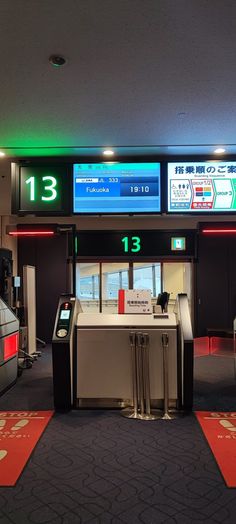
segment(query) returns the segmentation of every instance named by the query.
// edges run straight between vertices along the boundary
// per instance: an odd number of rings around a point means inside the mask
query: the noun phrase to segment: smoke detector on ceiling
[[[60,67],[64,65],[66,63],[66,59],[62,56],[60,55],[52,55],[49,57],[49,61],[53,66],[57,67]]]

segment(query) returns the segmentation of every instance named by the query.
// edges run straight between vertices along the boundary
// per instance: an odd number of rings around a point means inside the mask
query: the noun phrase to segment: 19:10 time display
[[[146,193],[150,192],[150,187],[148,186],[130,186],[130,192],[133,193]]]

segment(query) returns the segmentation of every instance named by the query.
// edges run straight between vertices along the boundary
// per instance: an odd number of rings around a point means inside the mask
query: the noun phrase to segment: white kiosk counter
[[[178,342],[178,322],[174,313],[156,315],[108,314],[99,313],[95,314],[79,313],[76,324],[76,397],[75,401],[76,407],[124,407],[132,405],[133,397],[132,370],[132,363],[130,343],[130,332],[145,333],[149,336],[149,362],[151,407],[162,407],[164,395],[163,378],[163,358],[162,335],[168,334],[168,361],[169,405],[177,408],[178,396],[178,360],[177,356]]]

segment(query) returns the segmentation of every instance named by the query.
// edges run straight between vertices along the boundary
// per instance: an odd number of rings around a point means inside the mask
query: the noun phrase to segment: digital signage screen
[[[84,214],[116,214],[157,213],[161,213],[160,180],[160,163],[156,163],[152,162],[148,163],[107,163],[84,163],[74,164],[73,169],[73,212]]]
[[[206,161],[204,162],[186,162],[168,163],[167,168],[167,181],[168,185],[167,192],[167,211],[171,213],[189,213],[193,212],[198,213],[236,213],[236,162],[212,161]]]
[[[33,163],[29,165],[23,165],[12,163],[11,167],[12,181],[12,212],[21,215],[32,214],[41,216],[56,215],[67,215],[71,213],[71,168],[67,165],[60,165],[48,164],[36,165]]]

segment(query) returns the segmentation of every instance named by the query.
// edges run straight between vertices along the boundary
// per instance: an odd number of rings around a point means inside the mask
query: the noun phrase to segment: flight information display
[[[168,163],[168,212],[178,213],[193,212],[207,212],[211,213],[224,212],[236,212],[236,162],[212,161],[204,162],[188,162]]]
[[[73,213],[80,213],[94,214],[119,213],[130,214],[137,213],[159,213],[161,210],[160,187],[160,163],[156,163],[152,162],[148,163],[112,163],[94,163],[88,164],[82,163],[73,165]]]

